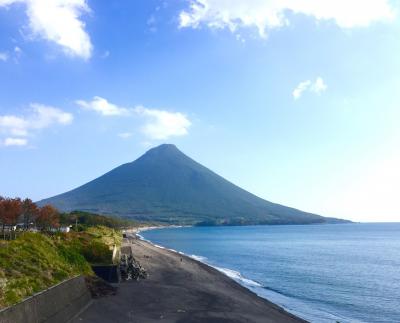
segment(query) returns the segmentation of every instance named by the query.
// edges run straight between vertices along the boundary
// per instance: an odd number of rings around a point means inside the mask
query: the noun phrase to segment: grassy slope
[[[38,233],[25,233],[17,239],[12,241],[0,241],[0,308],[16,303],[33,294],[58,283],[68,278],[81,274],[92,275],[90,263],[111,263],[112,248],[114,244],[118,246],[121,242],[121,235],[117,231],[104,227],[93,227],[84,232],[77,233],[61,234],[50,236]]]
[[[96,227],[92,227],[88,228],[85,232],[93,238],[105,244],[111,248],[115,245],[117,246],[117,247],[121,245],[122,241],[122,236],[120,232],[116,230],[112,229],[102,226],[98,226]]]

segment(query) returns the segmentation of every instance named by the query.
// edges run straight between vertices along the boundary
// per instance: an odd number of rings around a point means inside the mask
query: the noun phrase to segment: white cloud
[[[132,137],[133,135],[132,133],[128,132],[122,132],[124,133],[119,133],[118,136],[123,139],[127,139]]]
[[[35,113],[35,114],[31,120],[31,124],[32,128],[36,129],[40,129],[48,127],[54,124],[66,125],[71,123],[73,120],[72,114],[63,111],[57,108],[35,103],[30,105]]]
[[[13,137],[6,138],[4,142],[6,146],[15,145],[22,145],[23,141],[27,143],[27,138],[33,131],[37,131],[56,125],[65,125],[70,124],[73,120],[72,114],[63,111],[57,108],[35,103],[30,104],[31,112],[28,116],[0,115],[0,134]]]
[[[289,17],[288,13],[301,14],[313,17],[317,20],[332,20],[341,28],[365,27],[374,22],[381,21],[387,21],[393,19],[395,12],[388,0],[327,0],[323,1],[319,0],[282,0],[278,1],[274,0],[187,0],[190,4],[189,9],[181,11],[179,18],[181,28],[187,27],[196,28],[204,25],[210,28],[218,29],[222,29],[226,28],[235,33],[238,28],[247,27],[255,27],[261,37],[266,37],[268,30],[281,27],[289,24]]]
[[[8,53],[4,52],[0,52],[0,61],[6,62],[7,61],[9,57]]]
[[[299,83],[292,93],[294,99],[297,100],[302,96],[305,91],[308,91],[317,94],[321,94],[321,93],[326,91],[327,90],[327,86],[324,81],[321,77],[317,77],[317,78],[314,83],[310,80],[303,81]]]
[[[4,145],[7,146],[26,146],[28,142],[26,138],[13,138],[9,137],[4,140]]]
[[[132,108],[121,107],[108,101],[107,99],[97,96],[95,96],[92,101],[79,100],[75,102],[83,109],[94,111],[104,116],[138,116],[143,118],[147,121],[145,123],[141,128],[141,132],[148,138],[152,140],[162,140],[170,138],[170,137],[187,135],[191,124],[190,120],[183,114],[179,112],[173,112],[156,109],[151,109],[140,106]],[[131,133],[121,133],[118,135],[122,138],[127,138],[131,136]]]
[[[15,3],[24,3],[26,6],[26,11],[29,21],[29,28],[33,37],[40,38],[53,42],[62,47],[67,54],[81,57],[85,59],[90,59],[92,52],[92,46],[90,38],[85,29],[85,24],[81,19],[82,15],[90,11],[86,0],[0,0],[0,6],[8,6]]]
[[[0,116],[0,131],[3,133],[10,134],[16,136],[26,136],[28,133],[29,126],[29,122],[25,119],[23,117],[19,117],[11,115],[7,115],[3,116]]]
[[[295,99],[299,99],[302,95],[304,91],[305,91],[310,87],[311,83],[311,81],[309,80],[301,82],[300,82],[296,88],[295,88],[293,92],[293,96]]]
[[[310,90],[315,93],[318,94],[319,94],[326,91],[327,90],[327,86],[324,81],[321,77],[318,77],[314,83],[313,85],[312,83]]]
[[[162,140],[167,139],[174,136],[183,136],[188,134],[188,130],[191,125],[190,121],[184,114],[177,112],[170,112],[162,110],[153,109],[149,109],[142,107],[135,108],[135,112],[144,117],[148,119],[146,123],[142,128],[142,132],[149,138],[155,140]]]
[[[130,113],[129,109],[121,107],[119,107],[116,105],[109,102],[105,99],[101,97],[97,96],[95,96],[91,101],[77,100],[76,103],[77,104],[82,108],[86,110],[91,110],[96,112],[104,116],[116,116],[127,115]]]

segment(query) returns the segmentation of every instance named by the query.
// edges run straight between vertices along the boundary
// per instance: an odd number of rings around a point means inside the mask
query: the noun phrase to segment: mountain
[[[78,210],[134,218],[140,220],[148,220],[179,224],[201,224],[205,225],[226,224],[230,225],[241,224],[300,224],[323,223],[341,221],[336,219],[322,217],[270,202],[256,196],[231,183],[185,155],[173,145],[165,144],[150,150],[135,161],[120,166],[100,177],[71,191],[38,202],[39,205],[50,204],[63,211],[71,211]]]

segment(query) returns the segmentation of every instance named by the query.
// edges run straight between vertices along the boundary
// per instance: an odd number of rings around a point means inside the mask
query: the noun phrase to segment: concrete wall
[[[69,321],[75,316],[86,306],[90,303],[91,297],[84,280],[84,276],[79,276],[65,281],[33,296],[15,305],[0,311],[0,323],[64,323]]]
[[[110,283],[119,283],[121,280],[120,272],[119,267],[118,265],[92,265],[92,269],[95,274],[99,277]]]
[[[120,248],[115,245],[114,244],[112,258],[112,262],[113,264],[117,264],[119,262],[120,256]]]

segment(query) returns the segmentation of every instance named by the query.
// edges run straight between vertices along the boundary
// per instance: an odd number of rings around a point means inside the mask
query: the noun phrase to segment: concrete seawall
[[[91,296],[86,286],[85,281],[83,276],[79,276],[65,281],[46,290],[36,294],[15,305],[0,311],[0,323],[64,323],[69,321],[73,318],[84,308],[91,302]]]
[[[104,280],[109,283],[120,283],[121,279],[120,273],[118,265],[93,265],[92,268],[93,271],[96,275]]]

